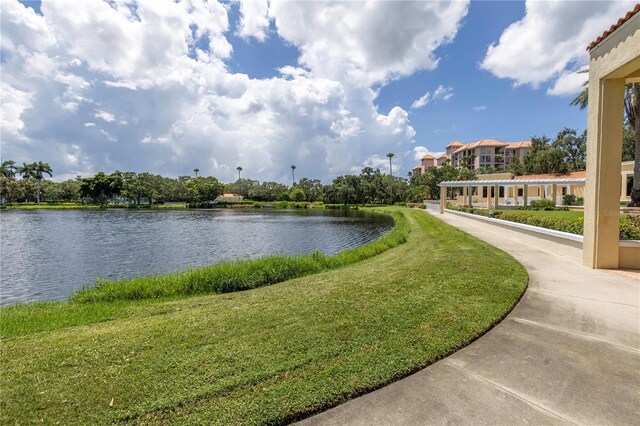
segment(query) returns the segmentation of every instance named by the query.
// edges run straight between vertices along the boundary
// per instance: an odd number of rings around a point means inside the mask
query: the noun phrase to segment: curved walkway
[[[529,287],[521,301],[506,319],[478,340],[449,357],[417,373],[383,388],[303,421],[306,425],[463,424],[640,424],[640,274],[589,269],[569,258],[527,247],[527,235],[510,238],[477,221],[452,214],[437,215],[437,217],[511,254],[527,268],[530,278]]]

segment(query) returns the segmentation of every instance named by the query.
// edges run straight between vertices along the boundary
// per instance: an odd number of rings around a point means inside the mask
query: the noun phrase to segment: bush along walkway
[[[363,260],[336,269],[246,291],[211,295],[181,296],[176,299],[153,299],[37,304],[0,310],[2,329],[0,377],[0,423],[25,422],[102,424],[115,422],[153,424],[178,423],[249,424],[286,423],[339,404],[416,371],[461,348],[485,332],[511,309],[526,288],[527,275],[523,267],[508,255],[417,210],[391,208],[384,211],[405,216],[409,230],[405,243]]]
[[[455,210],[485,216],[493,217],[498,219],[530,225],[579,235],[583,235],[584,222],[582,212],[577,212],[562,210],[498,210],[494,211],[485,209],[477,209],[470,207],[451,207]],[[635,240],[640,239],[640,216],[636,216],[620,214],[620,229],[619,236],[620,240]]]

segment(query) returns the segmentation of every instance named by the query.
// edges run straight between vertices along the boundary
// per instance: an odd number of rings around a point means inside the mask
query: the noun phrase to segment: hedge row
[[[581,235],[583,235],[584,227],[583,218],[557,217],[553,217],[530,214],[525,211],[491,211],[484,209],[476,209],[464,206],[456,207],[451,208],[461,211],[487,217],[492,217],[512,222],[521,223],[544,228]],[[620,216],[620,223],[619,240],[640,240],[640,216],[623,215]]]

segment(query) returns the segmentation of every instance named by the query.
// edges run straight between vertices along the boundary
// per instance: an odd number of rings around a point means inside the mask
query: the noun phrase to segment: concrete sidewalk
[[[474,220],[446,213],[435,216],[511,254],[527,268],[530,278],[529,287],[521,301],[507,318],[492,330],[470,345],[449,357],[417,373],[383,388],[303,421],[305,425],[464,424],[602,424],[640,425],[640,274],[588,269],[575,261],[542,250],[527,248],[527,235],[514,238],[506,238]]]

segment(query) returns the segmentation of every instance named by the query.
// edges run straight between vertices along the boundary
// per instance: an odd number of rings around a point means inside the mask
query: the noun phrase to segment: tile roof
[[[559,179],[563,178],[570,179],[579,179],[586,178],[586,171],[579,171],[575,172],[561,174],[544,174],[528,175],[516,176],[513,178],[517,180],[538,179]]]
[[[508,142],[508,147],[506,148],[513,149],[526,148],[531,147],[532,144],[531,141],[523,141],[521,142]]]
[[[504,142],[493,139],[483,139],[476,142],[465,144],[461,146],[452,153],[454,154],[479,147],[506,147],[510,149],[526,148],[531,146],[531,141],[513,142]]]
[[[444,181],[438,184],[438,186],[443,187],[479,186],[492,186],[496,185],[503,186],[515,186],[525,184],[539,185],[552,184],[562,184],[566,185],[583,184],[585,183],[585,178],[578,178],[557,177],[553,178],[533,178],[517,180],[513,179],[477,180],[455,181]]]
[[[626,22],[632,17],[640,11],[640,3],[637,3],[634,8],[630,11],[623,17],[621,18],[613,25],[595,40],[591,42],[588,46],[586,50],[589,51],[594,48]]]
[[[448,144],[445,148],[447,148],[455,146],[460,146],[465,145],[461,142],[456,140]]]
[[[421,169],[422,167],[422,165],[418,165],[416,166],[411,170]]]
[[[426,154],[426,155],[422,157],[422,160],[428,159],[432,159],[436,158],[434,156],[430,154]]]

